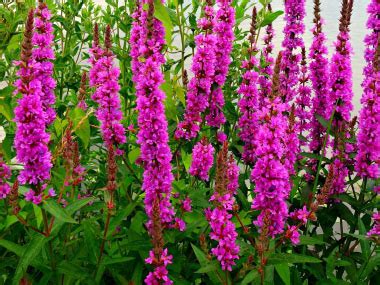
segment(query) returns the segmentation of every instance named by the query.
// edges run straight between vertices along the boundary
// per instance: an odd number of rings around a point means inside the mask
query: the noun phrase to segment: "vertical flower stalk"
[[[215,65],[213,83],[211,90],[210,99],[209,112],[206,116],[206,121],[209,126],[218,128],[225,123],[225,117],[222,110],[224,105],[224,98],[222,88],[225,82],[228,73],[229,67],[231,61],[230,56],[232,50],[234,37],[233,27],[235,23],[235,10],[232,6],[232,0],[215,0],[218,4],[219,8],[216,13],[215,20],[214,33],[216,37],[215,52]]]
[[[114,60],[115,56],[111,50],[112,45],[111,38],[111,29],[109,25],[106,27],[105,38],[105,46],[103,50],[100,46],[99,41],[98,29],[96,24],[94,31],[94,40],[92,49],[90,50],[91,54],[90,62],[92,66],[89,75],[89,79],[90,87],[95,88],[92,98],[98,104],[98,108],[96,111],[96,115],[101,124],[101,130],[104,142],[108,148],[115,146],[118,147],[126,142],[125,130],[121,122],[122,118],[121,105],[119,94],[120,87],[118,81],[120,72],[119,68],[114,65]],[[121,152],[118,148],[115,153],[120,154]]]
[[[8,196],[11,191],[11,188],[7,181],[11,176],[11,171],[9,167],[8,167],[3,159],[1,152],[0,154],[0,200],[3,199],[4,199]]]
[[[357,138],[358,142],[358,153],[356,160],[355,169],[361,177],[367,177],[371,179],[377,179],[380,175],[379,171],[380,163],[380,128],[379,124],[380,120],[380,2],[376,0],[372,0],[367,9],[368,15],[367,27],[370,32],[365,38],[364,42],[366,47],[365,54],[366,65],[363,71],[364,79],[362,85],[364,92],[361,100],[362,106],[359,119],[359,133]]]
[[[52,62],[55,58],[54,52],[52,47],[54,38],[52,22],[50,22],[51,14],[46,4],[43,0],[39,0],[39,4],[34,13],[34,31],[32,39],[32,43],[35,47],[32,52],[32,56],[36,63],[36,69],[34,74],[35,78],[41,82],[41,96],[40,98],[45,116],[45,120],[47,125],[51,124],[54,120],[56,116],[54,108],[51,107],[55,102],[55,97],[54,90],[56,86],[56,82],[53,77],[53,71],[54,67]]]
[[[273,86],[271,96],[264,100],[263,108],[257,111],[259,125],[255,137],[255,155],[257,160],[251,174],[251,179],[255,185],[255,197],[252,204],[252,208],[261,212],[254,224],[258,226],[261,232],[265,230],[266,235],[273,238],[284,231],[284,227],[288,214],[288,210],[286,202],[290,191],[290,179],[288,170],[284,158],[287,154],[287,147],[283,142],[283,138],[286,137],[288,129],[288,118],[284,113],[288,108],[286,104],[282,102],[279,83],[279,77],[281,57],[281,52],[277,59],[273,79]]]
[[[211,253],[216,256],[221,265],[223,270],[232,271],[232,266],[235,265],[235,260],[239,258],[238,254],[240,249],[236,242],[237,234],[234,223],[231,220],[232,216],[231,212],[235,201],[234,196],[239,186],[238,184],[239,168],[234,160],[233,156],[228,157],[228,144],[225,142],[222,149],[218,154],[215,184],[215,191],[210,200],[214,205],[214,209],[206,208],[206,218],[210,225],[211,229],[210,238],[218,242],[217,246],[211,249]]]
[[[282,55],[280,78],[280,88],[282,100],[286,105],[289,113],[291,113],[292,104],[297,94],[297,86],[299,82],[300,69],[299,65],[302,59],[301,51],[300,49],[304,48],[303,35],[305,28],[303,21],[305,16],[305,0],[287,0],[285,3],[285,16],[286,24],[284,28],[284,39],[282,43],[283,50]],[[286,160],[286,166],[291,175],[295,172],[294,167],[299,151],[299,142],[297,134],[299,131],[299,126],[298,122],[289,122],[288,131],[289,135],[285,137],[285,143],[288,147],[288,152],[285,156]]]
[[[330,102],[328,94],[329,92],[329,86],[325,83],[329,81],[329,71],[328,50],[326,44],[326,37],[322,30],[323,24],[324,22],[320,14],[320,0],[314,0],[314,26],[312,30],[313,34],[313,40],[311,45],[309,54],[310,64],[309,68],[310,72],[310,77],[312,84],[313,94],[311,111],[312,115],[310,124],[309,147],[311,152],[318,153],[322,150],[327,130],[319,121],[317,115],[328,121],[333,107],[333,102]],[[316,171],[315,167],[317,166],[313,163],[312,169]]]
[[[256,114],[259,104],[259,91],[257,85],[259,78],[259,74],[254,68],[258,66],[258,62],[254,54],[258,51],[255,43],[257,23],[256,20],[257,14],[256,7],[254,7],[252,13],[252,19],[249,40],[250,44],[248,60],[243,62],[242,66],[245,70],[242,83],[237,91],[241,97],[238,103],[238,105],[241,114],[238,123],[240,129],[239,136],[244,143],[242,157],[245,163],[249,164],[253,164],[255,160],[255,152],[254,137],[256,136],[257,114]]]
[[[202,180],[207,181],[209,180],[209,172],[213,164],[214,160],[214,154],[215,150],[211,143],[208,142],[206,138],[204,138],[195,145],[193,149],[192,162],[190,166],[189,171],[190,175],[194,176]]]
[[[260,67],[260,76],[258,82],[260,87],[259,98],[259,106],[261,106],[265,98],[267,98],[271,93],[272,82],[271,79],[273,75],[274,58],[273,58],[272,54],[274,46],[272,42],[274,37],[274,30],[272,24],[269,24],[266,29],[266,33],[264,37],[264,41],[265,45],[262,54],[265,60],[265,65]],[[268,12],[272,12],[271,4],[268,4]]]
[[[286,24],[284,28],[284,39],[282,43],[283,50],[282,54],[281,71],[280,77],[281,95],[284,102],[289,103],[294,99],[297,92],[296,87],[298,83],[299,74],[300,70],[299,65],[301,61],[301,54],[299,49],[303,48],[304,44],[302,36],[305,29],[303,22],[305,15],[305,0],[287,0],[285,3],[285,18]]]
[[[330,84],[331,88],[329,94],[329,99],[335,106],[335,112],[330,114],[329,117],[334,115],[332,123],[333,130],[335,134],[335,138],[333,148],[333,163],[335,178],[330,194],[336,194],[343,193],[345,188],[345,179],[348,174],[348,169],[344,162],[348,159],[348,154],[352,149],[352,145],[346,142],[351,137],[348,131],[348,127],[350,120],[351,112],[353,108],[352,101],[353,96],[352,83],[352,73],[351,60],[352,48],[350,43],[349,28],[352,10],[353,0],[344,0],[341,13],[339,32],[335,46],[335,52],[332,57],[330,67]]]
[[[136,89],[139,132],[137,136],[141,149],[141,162],[144,169],[142,188],[145,192],[145,209],[149,219],[147,225],[154,247],[145,262],[154,266],[154,270],[145,279],[145,284],[170,284],[174,283],[169,279],[166,266],[171,263],[172,257],[164,246],[162,235],[163,231],[167,228],[173,227],[174,217],[174,210],[170,200],[173,177],[170,163],[172,156],[168,143],[168,124],[165,116],[164,103],[165,93],[159,88],[164,79],[160,68],[165,61],[162,51],[165,43],[164,37],[165,33],[162,23],[154,17],[154,4],[152,0],[145,0],[138,4],[134,17],[135,22],[132,27],[131,34],[131,52],[133,73],[133,79]],[[147,6],[148,10],[140,9],[143,5]]]
[[[85,70],[82,74],[79,91],[78,102],[77,107],[83,110],[84,111],[86,111],[88,107],[86,102],[87,86],[87,82],[88,80],[86,71]]]
[[[196,51],[193,60],[191,69],[194,75],[187,86],[186,111],[185,109],[184,120],[179,123],[175,135],[176,138],[182,138],[188,140],[195,138],[200,130],[200,126],[203,121],[202,115],[209,106],[212,84],[214,79],[215,71],[216,56],[215,52],[216,48],[216,36],[213,32],[215,24],[215,18],[212,0],[207,0],[204,9],[204,16],[198,22],[198,26],[201,31],[202,32],[195,37]]]
[[[302,48],[302,57],[300,69],[300,76],[299,81],[298,94],[296,98],[296,116],[298,120],[298,132],[302,137],[306,138],[306,135],[309,130],[310,123],[311,119],[311,87],[308,85],[309,81],[309,73],[307,64],[306,59],[306,52],[305,48]],[[306,143],[303,139],[300,143],[301,147],[306,145]]]
[[[46,130],[46,118],[41,99],[44,95],[42,89],[42,83],[38,75],[40,71],[40,64],[33,59],[32,52],[33,45],[32,41],[33,35],[33,21],[34,11],[30,10],[27,19],[21,51],[21,60],[14,63],[19,67],[17,74],[19,78],[15,83],[16,90],[14,94],[20,94],[21,96],[17,101],[17,106],[15,109],[16,132],[15,137],[15,147],[18,161],[24,165],[24,169],[20,173],[18,179],[21,184],[30,184],[35,186],[35,191],[29,192],[37,199],[41,195],[42,187],[37,187],[50,177],[50,172],[52,165],[51,158],[51,154],[48,148],[50,137]]]

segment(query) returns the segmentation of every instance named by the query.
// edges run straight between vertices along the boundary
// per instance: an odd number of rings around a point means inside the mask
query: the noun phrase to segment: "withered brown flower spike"
[[[112,45],[111,34],[111,29],[110,25],[108,25],[106,26],[105,37],[105,45],[106,49],[111,49]]]
[[[316,26],[316,28],[314,32],[314,35],[317,35],[322,32],[322,28],[321,17],[320,12],[321,14],[321,10],[320,6],[321,4],[320,0],[314,0],[314,17],[313,22]]]
[[[99,46],[99,27],[97,23],[95,23],[93,33],[94,33],[93,38],[93,45],[95,46]]]
[[[227,192],[228,178],[227,174],[228,170],[228,143],[224,142],[222,149],[219,152],[217,158],[216,174],[215,183],[215,191],[221,195],[223,195]]]
[[[112,192],[114,192],[117,188],[116,180],[117,170],[117,166],[115,156],[115,151],[112,145],[108,150],[108,159],[107,164],[108,162],[108,176],[107,191]]]
[[[25,66],[26,65],[27,65],[30,59],[31,59],[33,46],[32,41],[33,32],[34,16],[34,10],[30,9],[28,14],[27,19],[25,26],[24,36],[23,41],[21,47],[21,60]],[[25,77],[22,77],[23,80],[25,80]]]
[[[272,92],[270,95],[270,99],[274,100],[276,97],[280,95],[280,79],[279,81],[280,73],[280,67],[282,58],[282,54],[280,51],[277,57],[274,69],[274,72],[272,80]]]
[[[87,82],[87,72],[85,71],[84,70],[82,74],[81,81],[79,90],[79,94],[78,101],[81,101],[85,99],[86,98]]]

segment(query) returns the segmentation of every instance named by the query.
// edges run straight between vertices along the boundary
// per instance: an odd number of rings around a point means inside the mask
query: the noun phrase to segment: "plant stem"
[[[104,251],[105,243],[107,236],[108,231],[111,217],[111,212],[112,211],[108,210],[107,215],[104,232],[102,242],[100,248],[100,252],[97,264],[97,269],[95,273],[97,273]]]
[[[47,215],[45,209],[42,208],[41,210],[43,219],[44,226],[46,234],[46,237],[49,237],[50,234],[49,229],[49,223]],[[49,252],[51,261],[51,266],[53,271],[55,271],[56,268],[55,263],[54,255],[53,253],[52,240],[49,240],[48,244],[49,248]]]

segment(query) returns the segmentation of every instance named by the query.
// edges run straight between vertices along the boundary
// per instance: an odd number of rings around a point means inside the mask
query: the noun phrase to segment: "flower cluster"
[[[216,35],[215,54],[215,66],[213,82],[218,86],[211,89],[210,99],[209,112],[206,116],[206,121],[209,126],[218,127],[225,123],[225,117],[222,111],[224,104],[224,98],[222,88],[225,82],[228,72],[229,66],[231,61],[230,57],[234,36],[233,27],[235,23],[235,11],[232,6],[232,0],[217,0],[219,8],[216,13],[215,19],[214,34]]]
[[[256,132],[257,118],[256,112],[259,107],[259,91],[257,85],[259,78],[259,74],[254,68],[258,66],[258,62],[253,53],[257,51],[255,42],[256,30],[256,18],[257,14],[256,9],[254,6],[252,16],[252,20],[249,39],[251,46],[249,51],[250,55],[249,59],[243,62],[241,67],[245,69],[242,82],[239,87],[238,92],[241,97],[238,104],[241,114],[238,123],[239,129],[240,127],[239,136],[244,143],[242,157],[245,163],[249,164],[253,164],[255,160],[254,151],[255,153],[254,138]]]
[[[295,88],[298,83],[299,69],[299,64],[301,60],[301,52],[296,50],[304,47],[304,44],[302,36],[304,32],[305,28],[303,21],[305,14],[305,0],[287,0],[285,3],[285,18],[286,24],[284,28],[284,39],[282,43],[283,51],[282,56],[280,80],[281,88],[281,95],[285,103],[286,102],[291,102],[297,93]]]
[[[40,98],[45,116],[45,120],[47,125],[51,124],[56,117],[55,110],[50,106],[55,103],[55,97],[54,90],[56,86],[56,82],[53,77],[53,64],[51,61],[55,59],[54,52],[52,48],[54,38],[52,22],[50,22],[51,14],[46,4],[42,1],[40,1],[39,5],[36,9],[34,15],[35,15],[34,26],[35,27],[32,39],[32,43],[35,47],[32,52],[32,56],[36,63],[38,63],[34,74],[35,78],[41,82],[41,94]]]
[[[51,154],[48,148],[50,137],[46,130],[46,125],[44,108],[41,99],[44,95],[42,88],[43,83],[37,75],[41,69],[41,63],[34,60],[32,56],[33,14],[33,10],[31,10],[28,15],[22,47],[21,60],[14,64],[20,68],[17,72],[19,79],[15,81],[16,94],[21,94],[21,98],[18,99],[15,111],[16,132],[15,137],[15,146],[18,161],[24,164],[24,169],[21,171],[18,179],[21,184],[30,184],[37,185],[50,178],[50,170],[52,166],[51,159]]]
[[[366,234],[369,236],[380,236],[380,213],[378,212],[377,212],[373,214],[372,218],[373,218],[375,222],[373,228]]]
[[[211,143],[210,143],[204,138],[194,146],[192,153],[192,162],[189,171],[190,175],[197,177],[202,180],[207,181],[209,178],[209,171],[213,165],[214,157],[214,148]]]
[[[89,75],[89,79],[90,87],[96,88],[92,96],[93,100],[98,103],[98,108],[96,112],[96,116],[101,123],[101,128],[103,139],[107,147],[118,146],[126,142],[125,130],[121,122],[122,119],[121,104],[118,92],[119,92],[120,88],[118,81],[120,71],[118,67],[114,66],[114,60],[115,56],[111,50],[112,45],[111,40],[111,31],[110,26],[107,26],[105,36],[105,47],[103,50],[99,45],[99,41],[96,27],[94,31],[94,40],[92,49],[90,50],[91,54],[90,62],[92,66]]]
[[[266,98],[263,103],[263,107],[257,113],[259,125],[255,137],[255,154],[257,161],[251,173],[251,179],[255,184],[255,195],[252,205],[253,209],[261,211],[257,219],[254,223],[261,228],[265,225],[268,236],[272,237],[283,232],[288,213],[286,201],[290,191],[289,172],[283,159],[287,154],[287,150],[282,138],[286,137],[288,129],[288,120],[284,113],[288,108],[285,102],[284,104],[279,95],[279,67],[281,60],[281,53],[276,62],[271,98]]]
[[[218,154],[216,179],[215,186],[215,191],[210,200],[215,206],[214,210],[209,208],[205,211],[206,216],[211,228],[210,238],[218,242],[217,246],[211,249],[211,253],[216,256],[221,265],[223,270],[232,271],[232,266],[235,265],[235,260],[239,258],[238,254],[240,249],[236,242],[237,234],[234,223],[231,220],[233,214],[229,213],[233,210],[234,200],[234,195],[239,185],[237,180],[239,175],[239,168],[234,160],[232,156],[228,160],[228,144],[224,143],[222,150]]]
[[[360,176],[375,179],[380,176],[379,168],[380,164],[380,128],[379,124],[380,120],[380,50],[380,1],[372,0],[367,9],[369,16],[366,27],[371,31],[365,38],[365,43],[366,47],[365,54],[366,65],[363,72],[364,78],[362,85],[364,92],[361,102],[363,106],[361,110],[359,121],[358,148],[358,154],[356,158],[356,163],[355,168]]]
[[[3,159],[0,153],[0,200],[6,198],[10,192],[11,190],[9,184],[5,181],[11,177],[11,171],[10,169],[3,160]]]
[[[166,267],[171,261],[172,256],[167,254],[167,250],[163,248],[162,232],[165,228],[173,227],[174,215],[174,210],[170,202],[173,177],[170,164],[172,156],[168,143],[168,124],[165,117],[164,103],[165,93],[159,88],[163,81],[163,75],[161,71],[161,66],[165,61],[162,51],[165,42],[164,37],[165,33],[162,23],[154,17],[154,5],[152,0],[140,3],[149,7],[146,11],[139,4],[133,16],[135,20],[132,28],[130,41],[131,49],[133,79],[136,89],[139,132],[137,136],[141,149],[140,159],[144,168],[143,181],[142,187],[145,192],[145,209],[149,219],[147,226],[154,245],[154,253],[146,262],[155,265],[154,273],[152,271],[144,281],[148,284],[171,284]],[[180,225],[177,220],[175,224]],[[154,258],[158,262],[153,262]]]
[[[342,7],[339,32],[337,40],[335,44],[335,51],[332,57],[330,67],[330,84],[329,101],[335,105],[335,110],[333,122],[333,127],[335,131],[335,137],[333,153],[333,162],[335,178],[330,194],[338,194],[344,192],[345,184],[345,179],[349,173],[344,161],[348,158],[348,154],[352,149],[352,145],[346,142],[350,137],[348,130],[348,125],[350,121],[350,114],[353,108],[352,101],[353,96],[352,83],[352,73],[351,60],[352,48],[350,43],[349,28],[350,20],[352,9],[352,2],[345,1]],[[334,114],[329,114],[329,118]]]
[[[191,69],[194,75],[187,86],[186,110],[184,116],[184,120],[178,124],[177,129],[175,134],[176,138],[182,138],[189,140],[196,137],[200,129],[200,125],[203,121],[202,114],[207,108],[209,104],[211,92],[211,88],[214,78],[216,54],[215,55],[216,45],[216,35],[212,33],[215,25],[214,12],[212,5],[212,1],[208,1],[204,8],[204,17],[198,21],[198,27],[203,31],[195,37],[196,51],[193,60]]]
[[[310,132],[309,137],[310,141],[309,146],[310,151],[319,153],[323,146],[326,132],[326,128],[320,123],[317,116],[321,117],[327,121],[329,120],[329,114],[331,114],[332,106],[331,102],[329,101],[328,90],[328,84],[325,83],[329,81],[329,62],[327,57],[328,55],[328,50],[326,44],[326,37],[322,30],[323,20],[320,15],[320,0],[316,0],[314,8],[314,21],[315,25],[312,31],[314,35],[309,54],[310,62],[310,77],[314,95],[312,101],[312,105],[311,110],[312,116],[310,124]]]

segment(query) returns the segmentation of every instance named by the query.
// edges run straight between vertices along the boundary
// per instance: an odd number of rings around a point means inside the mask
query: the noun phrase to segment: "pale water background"
[[[351,36],[354,53],[352,57],[353,76],[354,86],[354,97],[353,102],[354,106],[354,110],[353,114],[357,114],[360,109],[360,100],[362,93],[361,83],[363,78],[362,73],[363,67],[365,63],[363,58],[364,48],[363,39],[367,32],[366,27],[366,23],[367,17],[366,8],[370,1],[371,0],[355,0],[354,3],[351,28]],[[341,4],[341,0],[321,0],[321,14],[325,21],[324,31],[328,39],[328,44],[330,55],[334,51],[333,42],[335,41],[338,31]],[[312,34],[310,31],[313,25],[313,0],[306,0],[306,8],[307,14],[305,19],[306,31],[304,36],[304,40],[307,48],[309,48],[312,40]],[[276,34],[274,41],[275,47],[275,52],[279,51],[281,47],[281,43],[283,39],[282,31],[284,26],[284,22],[282,16],[274,22],[274,27]],[[284,0],[273,0],[273,10],[284,10]],[[105,0],[94,0],[95,2],[104,6],[106,5]],[[248,30],[248,25],[249,24],[245,25]],[[248,10],[247,14],[251,12]]]

